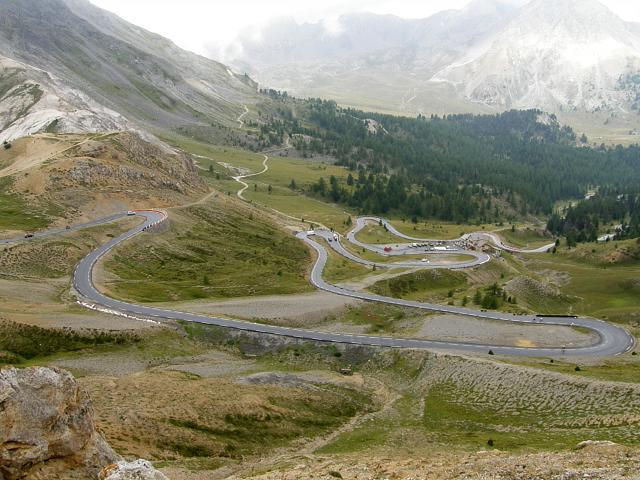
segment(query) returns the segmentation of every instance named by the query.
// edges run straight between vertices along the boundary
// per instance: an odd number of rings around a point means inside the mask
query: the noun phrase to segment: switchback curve
[[[317,288],[343,296],[382,303],[479,318],[525,324],[537,324],[585,327],[598,335],[598,342],[591,346],[571,348],[540,348],[512,347],[479,343],[448,342],[417,339],[345,334],[324,332],[262,324],[133,304],[108,297],[95,288],[92,277],[95,263],[116,246],[136,236],[166,219],[166,213],[150,210],[135,212],[145,218],[144,222],[97,248],[80,261],[73,275],[73,285],[78,294],[86,299],[96,307],[102,307],[119,314],[158,318],[212,325],[234,329],[324,342],[402,348],[438,350],[466,353],[486,353],[490,350],[496,354],[535,356],[611,356],[629,351],[634,345],[634,338],[624,328],[599,320],[584,318],[541,318],[531,315],[517,316],[499,312],[483,312],[459,307],[438,305],[409,301],[349,290],[326,282],[321,276],[328,257],[327,250],[306,232],[299,233],[298,237],[312,247],[318,253],[311,275],[311,281]]]

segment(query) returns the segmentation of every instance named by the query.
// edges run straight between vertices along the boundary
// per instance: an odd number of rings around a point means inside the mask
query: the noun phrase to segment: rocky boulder
[[[613,442],[606,440],[601,440],[597,441],[591,440],[587,440],[581,442],[576,445],[575,449],[578,450],[595,447],[614,447],[618,445]]]
[[[63,370],[38,367],[21,369],[9,367],[0,369],[0,480],[37,479],[78,479],[97,478],[99,471],[105,466],[116,462],[121,459],[111,448],[101,434],[96,430],[91,403],[88,396],[79,386],[71,374]]]
[[[105,467],[100,474],[100,480],[168,480],[167,477],[157,470],[148,462],[144,460],[137,460],[132,462],[121,461],[115,464]]]

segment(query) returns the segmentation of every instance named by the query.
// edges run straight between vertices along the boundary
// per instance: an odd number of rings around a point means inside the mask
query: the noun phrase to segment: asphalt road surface
[[[9,244],[48,237],[58,235],[67,232],[75,231],[110,223],[127,216],[126,213],[120,213],[80,224],[73,225],[69,225],[69,228],[59,228],[38,232],[34,232],[32,237],[27,239],[23,236],[15,238],[0,240],[0,245],[5,244]]]
[[[629,351],[634,346],[634,338],[623,328],[600,320],[584,318],[539,318],[533,315],[517,316],[505,313],[477,311],[460,307],[429,304],[379,296],[374,294],[354,291],[330,284],[323,280],[322,275],[328,256],[327,250],[306,232],[299,233],[298,237],[317,251],[317,259],[311,272],[311,282],[317,288],[343,296],[393,305],[410,307],[433,312],[439,312],[515,323],[578,326],[584,327],[597,333],[598,341],[591,346],[575,348],[539,348],[511,347],[474,343],[451,342],[404,338],[330,333],[260,324],[133,304],[113,299],[96,290],[92,280],[93,268],[98,260],[117,245],[138,235],[166,219],[166,215],[159,211],[149,210],[135,212],[146,221],[100,246],[83,258],[74,271],[73,284],[76,291],[92,306],[106,309],[116,314],[148,318],[158,318],[212,325],[240,330],[325,342],[403,348],[425,349],[465,353],[488,353],[530,356],[611,356]],[[114,221],[127,215],[123,213],[70,228],[75,230]],[[24,241],[24,239],[5,240],[5,243]],[[36,238],[47,236],[44,232]],[[50,236],[56,233],[47,232]]]
[[[378,217],[366,216],[357,218],[356,224],[352,230],[347,233],[347,239],[354,244],[373,250],[376,246],[378,250],[383,247],[364,244],[356,239],[356,234],[364,228],[368,222],[381,223],[392,234],[400,238],[414,242],[427,243],[439,243],[453,249],[460,249],[460,244],[468,240],[476,241],[481,240],[488,241],[499,249],[510,252],[519,253],[544,253],[555,246],[555,242],[533,249],[524,249],[506,245],[499,236],[493,233],[487,232],[476,232],[464,235],[458,239],[452,240],[438,240],[418,238],[406,235],[396,229],[388,220]],[[464,252],[469,254],[469,251]]]
[[[337,240],[332,232],[325,230],[315,230],[314,234],[326,240],[334,251],[354,262],[378,268],[412,268],[435,269],[461,269],[474,267],[489,262],[491,257],[487,253],[458,249],[457,248],[444,251],[439,251],[427,250],[424,248],[414,248],[409,245],[396,245],[394,249],[390,252],[385,252],[383,247],[375,245],[369,245],[357,241],[357,245],[384,256],[399,257],[399,261],[391,263],[386,263],[370,261],[359,257],[347,250],[341,243],[339,236]],[[446,254],[451,255],[464,255],[472,258],[469,260],[449,262],[446,261]],[[419,255],[429,261],[424,263],[422,260],[401,260],[400,258],[405,255]],[[438,264],[437,257],[445,258],[444,262]]]

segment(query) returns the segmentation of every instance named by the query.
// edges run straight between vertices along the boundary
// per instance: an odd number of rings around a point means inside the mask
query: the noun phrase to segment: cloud
[[[328,33],[333,35],[340,34],[341,28],[338,19],[341,14],[366,11],[381,14],[392,14],[407,18],[423,18],[442,10],[463,8],[470,0],[324,0],[320,3],[316,0],[207,0],[122,0],[91,0],[94,4],[109,10],[138,25],[169,38],[182,47],[202,54],[210,52],[212,48],[231,47],[240,32],[251,30],[258,36],[262,27],[272,19],[280,17],[290,17],[299,22],[323,22]],[[601,0],[607,6],[627,20],[640,21],[640,2],[625,0]],[[528,0],[502,0],[510,3],[523,4]]]
[[[333,16],[322,19],[322,24],[324,28],[328,35],[334,36],[338,36],[344,31],[344,27],[341,22],[339,16]]]

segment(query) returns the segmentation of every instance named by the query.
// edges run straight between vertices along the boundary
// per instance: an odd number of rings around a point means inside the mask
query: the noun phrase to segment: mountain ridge
[[[519,6],[509,5],[497,0],[476,0],[460,10],[446,10],[424,19],[401,19],[397,17],[350,15],[341,16],[341,31],[328,40],[323,38],[310,48],[310,55],[295,54],[306,49],[310,30],[320,31],[322,23],[297,25],[293,31],[283,30],[276,33],[297,46],[284,62],[278,62],[281,45],[271,42],[272,29],[266,28],[261,43],[241,36],[235,49],[243,53],[231,65],[245,69],[265,86],[288,90],[295,95],[334,98],[344,104],[361,108],[408,114],[491,113],[517,108],[524,109],[534,108],[565,115],[584,116],[592,124],[620,120],[626,127],[640,125],[636,112],[638,86],[622,82],[640,71],[640,25],[622,20],[598,1],[560,0],[534,0]],[[323,44],[336,45],[353,42],[355,38],[360,39],[349,55],[333,57],[328,46],[323,57],[314,54]],[[369,30],[364,23],[368,18],[375,28]],[[389,44],[385,46],[377,37],[386,38]],[[366,32],[371,34],[372,41],[368,42]]]
[[[256,85],[247,77],[234,75],[225,65],[182,50],[170,41],[127,22],[83,0],[8,0],[0,4],[0,57],[4,58],[0,82],[13,88],[2,88],[0,98],[1,111],[11,111],[7,105],[16,104],[21,105],[12,118],[4,118],[2,139],[38,131],[37,121],[28,126],[30,117],[39,118],[44,122],[41,128],[58,131],[136,130],[143,131],[174,130],[191,125],[209,125],[212,120],[229,127],[243,110],[242,104],[257,102]],[[23,83],[48,93],[25,98],[19,85],[7,85],[9,78],[16,80],[21,75]],[[51,110],[52,97],[62,98],[64,103]],[[85,118],[82,122],[68,122],[73,116]]]
[[[485,44],[478,47],[479,52],[472,52],[434,75],[433,81],[448,81],[462,88],[465,96],[469,99],[506,108],[530,108],[534,106],[552,111],[562,107],[593,111],[598,109],[619,108],[625,103],[624,93],[615,90],[615,83],[619,75],[628,69],[637,70],[640,66],[640,39],[628,31],[625,23],[600,3],[592,0],[586,2],[535,0],[523,7],[506,26]]]

